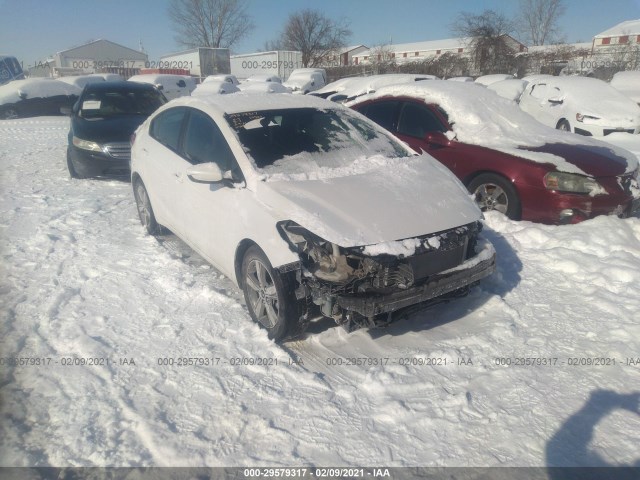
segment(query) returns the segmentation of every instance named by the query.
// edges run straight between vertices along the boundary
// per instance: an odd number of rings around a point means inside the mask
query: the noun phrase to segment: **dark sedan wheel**
[[[488,211],[495,210],[505,215],[511,219],[518,220],[520,217],[521,207],[519,198],[515,189],[511,183],[503,177],[493,174],[482,174],[472,180],[468,186],[469,191],[473,194],[478,205],[482,211]]]
[[[276,270],[273,269],[265,254],[256,245],[248,249],[243,259],[241,272],[242,276],[241,281],[247,307],[253,320],[268,331],[269,338],[279,340],[293,332],[297,319],[295,313],[296,300],[290,282]]]
[[[76,179],[82,179],[86,178],[86,176],[79,174],[75,168],[72,161],[69,149],[67,149],[67,165],[69,172],[71,178]]]
[[[571,128],[569,122],[566,120],[564,119],[559,121],[556,128],[559,130],[564,131],[571,132]]]
[[[142,181],[138,178],[134,183],[133,190],[134,188],[134,195],[140,220],[143,226],[150,235],[156,235],[160,233],[160,227],[155,218],[148,194]]]

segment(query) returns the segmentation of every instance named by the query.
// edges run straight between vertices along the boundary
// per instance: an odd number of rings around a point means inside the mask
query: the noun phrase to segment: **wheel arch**
[[[492,170],[479,170],[468,175],[463,181],[463,183],[468,190],[471,182],[482,175],[493,175],[499,177],[512,186],[517,196],[519,206],[516,214],[518,218],[521,218],[523,209],[522,204],[522,192],[518,184],[515,179],[510,178],[502,173]]]
[[[241,288],[243,288],[242,269],[242,263],[246,252],[250,247],[255,246],[260,249],[264,254],[264,250],[254,241],[250,239],[246,238],[241,240],[236,249],[234,257],[234,272],[236,284]]]

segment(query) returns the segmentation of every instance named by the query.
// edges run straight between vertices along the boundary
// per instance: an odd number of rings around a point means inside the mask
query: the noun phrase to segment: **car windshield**
[[[330,110],[321,110],[313,108],[289,109],[246,112],[225,115],[228,123],[237,134],[239,140],[245,151],[254,161],[257,168],[264,169],[266,173],[288,173],[298,171],[307,171],[319,168],[334,168],[347,166],[360,158],[377,155],[387,158],[407,157],[409,153],[397,142],[380,132],[368,122],[347,111]]]
[[[103,90],[87,92],[82,98],[80,108],[80,115],[85,118],[103,118],[121,115],[141,115],[148,116],[166,102],[160,93],[151,89],[147,90],[138,90],[114,89],[112,90]]]

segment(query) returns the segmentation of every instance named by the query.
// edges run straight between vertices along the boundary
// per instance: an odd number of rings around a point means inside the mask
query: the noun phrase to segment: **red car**
[[[611,214],[623,217],[637,214],[640,207],[640,190],[638,186],[638,161],[632,153],[599,141],[573,135],[544,126],[522,111],[515,104],[478,85],[433,80],[416,84],[388,86],[348,105],[388,130],[419,152],[426,152],[448,167],[467,187],[483,210],[497,210],[512,218],[552,224],[575,223],[602,214]]]

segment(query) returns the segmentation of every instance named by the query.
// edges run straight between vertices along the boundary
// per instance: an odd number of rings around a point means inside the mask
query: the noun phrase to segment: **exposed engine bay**
[[[305,304],[304,315],[307,320],[319,316],[331,317],[339,324],[347,326],[349,330],[365,326],[379,326],[389,322],[391,313],[402,308],[451,293],[455,296],[465,294],[471,284],[495,270],[495,251],[488,262],[483,263],[481,269],[475,267],[481,274],[466,275],[466,269],[461,269],[451,275],[452,279],[449,286],[430,284],[442,274],[463,264],[477,254],[476,247],[482,226],[479,221],[445,231],[410,239],[415,248],[412,254],[406,255],[385,254],[365,255],[366,246],[345,248],[324,240],[292,221],[278,223],[279,231],[292,250],[300,256],[300,262],[279,270],[295,272],[298,286],[296,292],[297,299]]]

